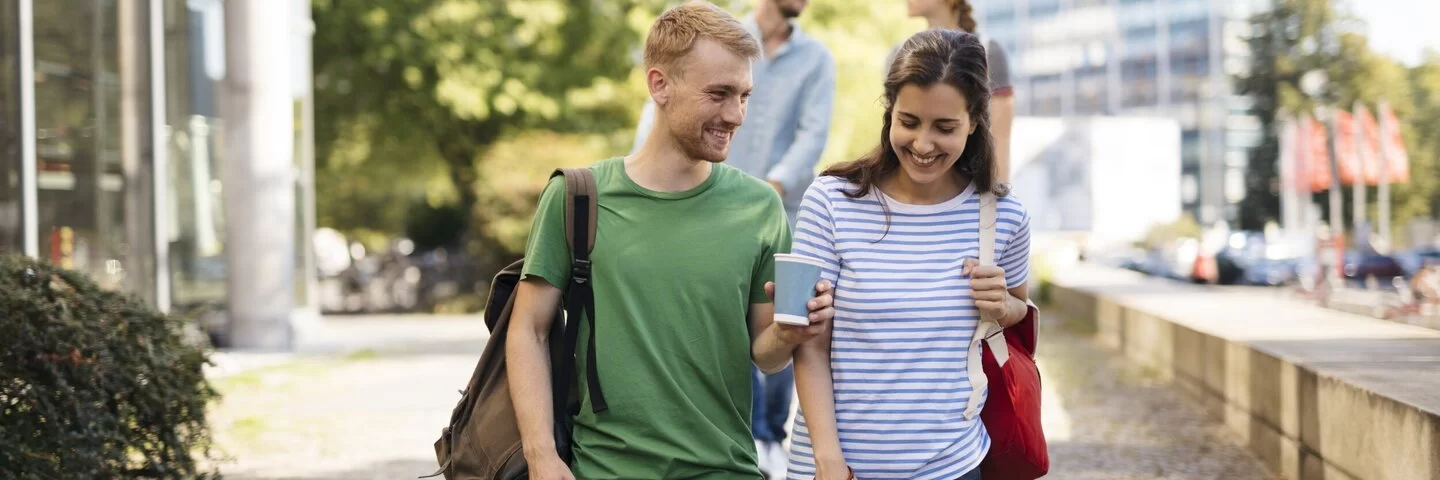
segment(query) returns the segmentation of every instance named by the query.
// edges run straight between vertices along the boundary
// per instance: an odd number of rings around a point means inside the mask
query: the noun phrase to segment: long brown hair
[[[971,179],[978,193],[992,192],[999,196],[1006,195],[1008,188],[997,183],[994,141],[990,132],[989,107],[990,93],[986,51],[975,34],[942,29],[931,29],[914,34],[902,45],[890,66],[884,85],[884,113],[879,146],[859,159],[830,167],[821,174],[842,178],[857,186],[855,191],[844,193],[852,199],[868,195],[878,182],[900,169],[900,160],[890,140],[894,105],[901,87],[908,85],[926,87],[940,83],[952,86],[965,97],[970,121],[976,126],[953,170]]]
[[[969,4],[968,0],[949,0],[953,11],[957,18],[957,26],[966,32],[976,33],[977,23],[973,15],[973,6]]]

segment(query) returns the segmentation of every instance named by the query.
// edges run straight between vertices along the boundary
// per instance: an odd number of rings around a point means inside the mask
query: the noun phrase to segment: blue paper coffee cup
[[[821,277],[823,265],[819,260],[794,254],[775,254],[775,321],[784,324],[802,326],[809,325],[807,304],[815,295],[815,288]]]

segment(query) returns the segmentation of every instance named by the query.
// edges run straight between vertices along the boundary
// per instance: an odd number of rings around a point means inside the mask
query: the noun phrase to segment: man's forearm
[[[546,340],[523,328],[513,328],[510,332],[506,349],[507,373],[513,403],[522,439],[524,456],[529,460],[557,454],[553,435],[554,421],[552,409],[552,390],[549,361],[545,348]]]
[[[796,345],[788,344],[781,340],[777,332],[778,324],[772,323],[761,332],[752,343],[752,358],[755,364],[762,372],[769,374],[780,371],[786,367],[793,356]]]

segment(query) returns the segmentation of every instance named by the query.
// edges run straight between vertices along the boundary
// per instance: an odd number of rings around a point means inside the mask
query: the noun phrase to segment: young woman
[[[1013,87],[1007,53],[998,42],[991,40],[984,42],[987,48],[990,85],[992,98],[990,107],[991,133],[996,141],[994,146],[998,163],[998,178],[1003,182],[1009,182],[1009,149],[1014,113]],[[977,23],[973,15],[973,9],[968,0],[906,0],[909,17],[925,18],[929,27],[977,33]]]
[[[801,412],[796,422],[788,472],[791,480],[899,478],[921,480],[975,479],[990,442],[976,410],[966,410],[972,391],[966,357],[983,312],[1004,327],[1020,322],[1026,314],[1029,236],[1026,210],[998,184],[987,109],[990,96],[985,49],[975,35],[953,30],[934,29],[916,34],[903,44],[885,82],[885,108],[879,148],[861,159],[828,169],[810,187],[804,196],[791,252],[823,261],[826,279],[836,285],[833,330],[801,345],[795,353],[795,372]],[[995,266],[975,266],[979,245],[979,201],[984,191],[996,194]]]

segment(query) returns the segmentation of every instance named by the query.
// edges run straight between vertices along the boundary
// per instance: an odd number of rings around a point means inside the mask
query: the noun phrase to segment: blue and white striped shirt
[[[853,184],[835,177],[820,177],[804,195],[791,252],[826,262],[825,277],[836,285],[831,364],[837,425],[844,458],[859,478],[954,479],[978,466],[989,447],[989,439],[978,416],[968,419],[963,416],[972,388],[968,379],[967,353],[980,318],[969,289],[969,278],[960,274],[964,258],[979,258],[979,198],[973,185],[951,200],[935,205],[905,205],[875,189],[866,197],[851,199],[843,193],[856,190]],[[1016,198],[998,198],[995,260],[1006,272],[1006,283],[1013,288],[1027,281],[1029,241],[1028,216]],[[790,480],[809,480],[816,474],[811,441],[803,410],[797,418],[789,462]],[[888,222],[881,201],[889,210]]]

